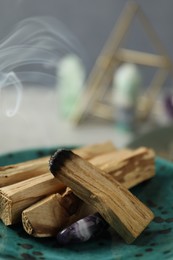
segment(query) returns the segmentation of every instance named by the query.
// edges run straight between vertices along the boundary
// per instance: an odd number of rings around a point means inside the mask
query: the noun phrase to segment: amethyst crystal
[[[170,94],[166,96],[165,100],[165,104],[168,115],[172,118],[173,118],[173,95],[171,92]]]
[[[87,241],[90,239],[95,237],[99,235],[105,230],[109,227],[108,226],[107,222],[103,219],[99,213],[94,213],[96,214],[91,215],[79,220],[71,225],[60,232],[58,233],[57,238],[59,244],[65,245],[70,243],[83,242]]]

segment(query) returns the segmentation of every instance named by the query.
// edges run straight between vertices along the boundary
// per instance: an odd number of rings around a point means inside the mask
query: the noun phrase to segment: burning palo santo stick
[[[23,227],[28,234],[38,237],[46,237],[53,236],[59,231],[63,228],[67,226],[81,218],[94,212],[93,208],[87,206],[87,204],[82,203],[77,196],[76,197],[68,187],[67,190],[62,195],[58,194],[54,194],[36,203],[23,211],[22,216]],[[129,189],[140,183],[154,176],[155,172],[155,167],[154,160],[155,156],[154,152],[150,149],[144,148],[140,148],[135,150],[129,150],[123,149],[116,152],[112,152],[97,156],[89,160],[93,165],[97,165],[100,169],[104,169],[105,176],[111,179],[111,181],[117,180]],[[71,208],[74,208],[73,212],[72,213]],[[68,200],[68,208],[66,205]],[[74,204],[79,206],[74,207]]]
[[[42,158],[41,158],[20,163],[12,165],[4,166],[0,167],[0,187],[2,187],[16,183],[27,179],[41,175],[48,172],[49,171],[48,167],[48,163],[50,158],[50,156]],[[104,154],[107,152],[115,151],[116,149],[112,142],[111,141],[107,141],[99,144],[95,144],[86,146],[78,149],[74,149],[73,152],[77,154],[83,158],[87,160],[96,156],[100,154]]]
[[[102,216],[117,232],[127,243],[132,243],[141,233],[148,225],[152,220],[154,216],[152,212],[141,202],[127,190],[124,186],[117,182],[112,183],[110,180],[105,177],[103,172],[71,151],[64,150],[60,150],[51,158],[50,163],[50,170],[52,174],[64,183],[71,188],[75,195],[76,195],[86,203],[94,206],[94,207]]]

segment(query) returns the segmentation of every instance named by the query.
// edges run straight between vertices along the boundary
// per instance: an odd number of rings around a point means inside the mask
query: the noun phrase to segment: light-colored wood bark
[[[65,185],[62,183],[57,179],[57,180],[49,173],[48,173],[43,174],[43,175],[31,178],[27,180],[19,182],[15,184],[9,185],[0,189],[0,217],[2,221],[3,221],[5,225],[10,225],[14,223],[20,219],[22,211],[29,206],[38,201],[51,194],[63,191],[65,189]]]
[[[31,160],[24,162],[16,164],[11,165],[3,166],[0,167],[0,187],[2,187],[16,183],[24,180],[38,176],[48,172],[48,164],[50,157],[49,155],[49,157],[39,158],[40,159]]]
[[[0,187],[2,187],[16,183],[27,179],[41,175],[48,172],[49,171],[48,167],[48,163],[50,158],[50,156],[46,157],[28,161],[25,162],[12,165],[5,166],[1,166],[0,169]],[[112,142],[111,141],[107,141],[102,143],[89,145],[78,149],[75,149],[72,151],[85,159],[89,159],[100,154],[102,154],[108,152],[115,151],[116,149]]]
[[[50,158],[43,158],[19,164],[15,167],[9,166],[8,179],[8,185],[12,179],[12,184],[15,180],[16,183],[0,188],[0,216],[5,225],[10,225],[15,223],[20,220],[22,211],[29,206],[43,198],[44,198],[48,195],[59,192],[63,189],[66,189],[65,185],[60,182],[55,178],[52,175],[48,170],[48,163]],[[80,149],[73,150],[77,154],[79,154],[85,158],[93,158],[97,155],[113,151],[116,151],[115,147],[110,141],[99,144],[96,144],[87,146]],[[34,168],[39,176],[30,178],[32,174],[35,176]],[[17,168],[20,172],[18,174]],[[40,166],[40,171],[38,170]]]
[[[115,181],[112,183],[109,179],[105,177],[103,172],[90,163],[75,154],[71,151],[62,150],[57,153],[52,160],[50,169],[54,176],[70,187],[76,196],[77,196],[86,203],[92,205],[117,232],[128,244],[134,241],[148,225],[152,220],[154,216],[150,209],[148,208],[140,201],[120,183]]]
[[[110,179],[112,181],[116,180],[122,184],[127,188],[130,188],[148,179],[149,179],[155,175],[155,155],[154,150],[143,147],[134,150],[130,150],[124,149],[120,150],[115,154],[111,152],[110,155],[100,156],[93,158],[90,162],[100,168],[105,173],[106,177]],[[103,163],[99,166],[99,161]]]
[[[95,210],[91,207],[84,203],[80,203],[78,207],[74,207],[74,203],[78,203],[79,201],[78,197],[73,194],[68,187],[68,192],[65,192],[62,196],[58,194],[51,195],[51,196],[38,202],[24,210],[22,214],[22,220],[24,228],[28,234],[38,237],[46,237],[53,236],[64,227],[68,226],[75,221],[92,213]],[[127,188],[131,188],[144,181],[148,179],[153,177],[155,173],[155,165],[154,161],[155,155],[151,149],[143,148],[132,150],[123,149],[116,152],[112,152],[102,155],[97,156],[89,160],[93,165],[97,165],[99,168],[104,170],[104,174],[113,182],[117,179],[121,183]],[[75,208],[73,214],[69,214],[70,208]],[[69,201],[68,205],[69,206],[65,208],[66,203],[67,199]],[[40,216],[42,217],[40,222]]]
[[[7,225],[14,223],[19,220],[22,210],[34,203],[34,205],[23,212],[23,219],[24,225],[28,233],[32,233],[36,236],[49,236],[54,234],[56,227],[62,228],[65,224],[69,224],[78,219],[82,216],[81,210],[82,206],[81,204],[77,211],[73,214],[69,216],[69,208],[80,200],[71,192],[65,193],[64,195],[54,194],[42,200],[42,198],[54,192],[51,184],[51,191],[47,192],[47,186],[50,187],[50,183],[56,186],[56,191],[66,187],[58,181],[49,173],[46,173],[39,176],[8,186],[1,188],[1,198],[0,213],[2,221]],[[91,163],[103,170],[102,174],[106,175],[114,184],[114,180],[117,180],[129,188],[153,176],[154,174],[154,151],[144,148],[137,149],[133,151],[127,149],[116,151],[114,147],[111,143],[108,142],[102,146],[98,145],[94,145],[93,151],[89,148],[84,148],[76,150],[76,154],[81,154],[84,158],[88,158]],[[19,164],[21,170],[20,175],[22,174],[22,168],[29,168],[32,172],[34,167],[35,171],[41,167],[41,172],[44,172],[42,166],[45,162],[45,158],[34,160],[23,164],[25,165]],[[64,198],[70,200],[69,207],[65,208],[62,202]],[[52,221],[54,216],[56,216],[56,221]],[[108,153],[103,154],[103,150]],[[41,194],[37,192],[41,189]],[[58,184],[58,190],[57,189],[57,182]],[[34,164],[36,161],[36,167]]]
[[[114,144],[110,141],[106,141],[106,142],[85,146],[81,148],[73,150],[74,153],[80,156],[84,159],[86,160],[90,160],[90,159],[95,157],[96,156],[97,156],[111,152],[117,151],[117,150]]]
[[[63,195],[57,194],[53,194],[42,200],[32,205],[26,209],[22,213],[22,221],[24,229],[27,233],[36,237],[47,237],[56,235],[58,231],[66,225],[72,222],[70,221],[76,220],[74,212],[78,212],[78,209],[82,207],[82,201],[77,197],[73,194],[71,190],[67,188]]]

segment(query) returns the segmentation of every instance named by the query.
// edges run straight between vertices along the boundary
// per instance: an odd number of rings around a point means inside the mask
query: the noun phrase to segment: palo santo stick
[[[154,216],[150,209],[148,208],[126,189],[124,186],[117,182],[112,183],[110,180],[105,177],[101,170],[100,170],[71,151],[61,150],[56,153],[51,159],[50,164],[50,170],[53,174],[56,177],[64,183],[71,188],[75,195],[76,195],[86,203],[94,206],[94,207],[102,216],[117,232],[127,243],[132,243],[136,239],[152,220]]]
[[[10,174],[11,174],[17,178],[18,176],[18,182],[11,185],[6,186],[0,189],[0,216],[5,225],[10,225],[19,221],[21,213],[25,208],[31,205],[42,198],[47,196],[48,194],[52,194],[58,191],[63,188],[65,189],[65,185],[61,183],[56,179],[53,180],[53,176],[50,172],[42,174],[32,178],[21,181],[19,181],[21,178],[24,174],[21,170],[26,169],[25,174],[29,170],[30,174],[34,169],[34,167],[37,169],[38,166],[40,166],[40,162],[45,163],[45,158],[43,159],[35,160],[36,166],[31,165],[34,161],[24,163],[25,167],[21,164],[19,165],[20,173],[19,175],[15,170],[15,174],[10,173],[8,180],[11,181]],[[90,158],[95,156],[98,154],[102,154],[105,152],[115,151],[115,148],[111,142],[107,142],[95,145],[91,145],[74,151],[79,154],[80,154],[86,158]],[[51,183],[55,182],[53,186],[57,187],[56,191],[50,186],[50,181]],[[42,167],[40,173],[48,168],[48,161],[46,168]],[[41,190],[40,196],[37,196],[37,189]],[[42,182],[44,180],[44,190],[42,187]],[[21,200],[22,196],[25,198]],[[46,175],[46,179],[44,179]]]
[[[48,172],[49,171],[48,167],[48,163],[50,158],[50,156],[42,158],[41,158],[20,163],[12,165],[4,166],[0,167],[0,187],[2,187],[16,183],[27,179],[41,175]],[[112,142],[111,141],[107,141],[99,144],[89,145],[78,149],[74,149],[73,152],[85,159],[89,159],[100,154],[104,154],[107,152],[115,151],[116,149]]]
[[[106,175],[112,182],[114,178],[115,179],[122,184],[127,188],[131,188],[144,181],[148,179],[149,179],[155,175],[155,160],[154,162],[155,155],[154,151],[152,149],[144,148],[146,147],[142,147],[134,150],[129,150],[125,149],[119,150],[116,154],[112,152],[105,155],[101,155],[90,160],[90,163],[97,166],[98,167],[102,170],[103,170]]]
[[[92,208],[87,206],[85,203],[79,204],[79,198],[73,194],[71,190],[68,187],[67,190],[63,195],[58,194],[54,194],[32,205],[23,211],[22,216],[23,227],[27,233],[36,237],[46,237],[53,236],[59,231],[63,228],[68,226],[79,219],[88,215],[94,212]],[[155,172],[155,165],[154,160],[155,156],[154,152],[150,149],[144,148],[138,148],[140,149],[130,150],[124,149],[102,155],[97,156],[89,160],[93,165],[97,165],[100,169],[104,169],[104,174],[105,172],[107,178],[110,178],[112,182],[117,179],[121,183],[127,188],[131,188],[140,183],[154,176]],[[74,207],[74,205],[78,205],[79,207]],[[72,214],[71,208],[74,209]],[[66,205],[68,200],[68,208]]]
[[[108,141],[103,143],[90,145],[89,146],[85,146],[81,148],[73,150],[73,152],[81,157],[86,160],[90,160],[90,159],[100,155],[116,151],[116,149],[112,142],[110,141]]]
[[[49,157],[39,158],[40,159],[31,160],[24,162],[16,164],[11,165],[3,166],[0,167],[0,187],[2,187],[16,183],[27,179],[35,177],[48,172],[48,163],[50,156]]]
[[[65,185],[59,181],[54,178],[50,173],[47,173],[40,176],[34,177],[30,179],[16,183],[16,184],[9,185],[0,189],[0,216],[5,225],[10,225],[18,221],[20,218],[22,211],[22,210],[43,198],[53,193],[61,192],[64,188],[65,190]]]
[[[65,192],[61,195],[57,193],[58,194],[53,194],[42,200],[32,205],[26,209],[22,213],[22,221],[24,229],[27,233],[36,237],[47,237],[56,235],[58,231],[63,228],[65,224],[67,225],[74,221],[80,217],[78,209],[82,207],[82,201],[76,196],[74,194],[68,187]],[[75,212],[78,212],[78,216],[76,216]]]

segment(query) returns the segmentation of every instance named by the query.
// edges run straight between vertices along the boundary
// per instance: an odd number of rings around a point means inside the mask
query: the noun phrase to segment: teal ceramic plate
[[[121,239],[110,229],[104,234],[96,240],[87,242],[83,244],[70,245],[66,247],[59,246],[56,242],[55,238],[44,239],[31,237],[27,235],[20,225],[10,227],[6,227],[3,223],[0,223],[0,259],[25,259],[32,260],[36,259],[55,260],[76,260],[80,259],[85,260],[97,259],[101,260],[122,259],[145,259],[149,260],[160,259],[173,259],[173,164],[157,157],[156,162],[156,175],[153,179],[142,184],[132,190],[133,193],[137,195],[145,204],[151,208],[155,215],[155,218],[149,226],[136,240],[133,244],[128,245]],[[0,156],[0,165],[7,165],[51,154],[54,152],[53,149],[42,149],[40,150],[32,150],[13,153]]]

